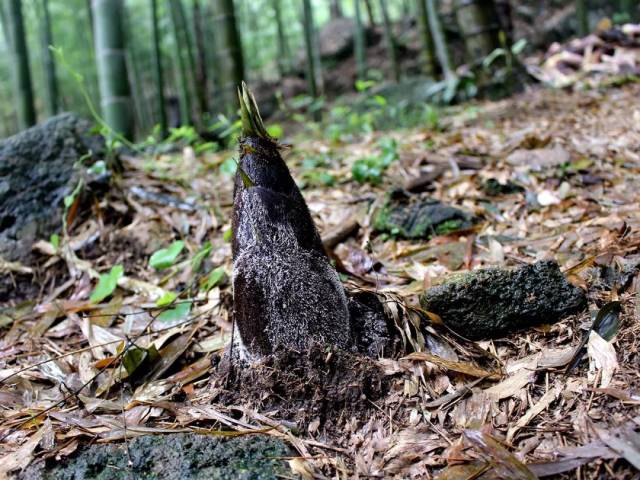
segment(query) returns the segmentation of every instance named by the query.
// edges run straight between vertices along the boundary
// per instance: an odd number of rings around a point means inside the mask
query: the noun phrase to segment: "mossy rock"
[[[471,228],[477,220],[474,216],[462,210],[442,203],[432,198],[412,195],[401,189],[397,189],[388,193],[382,206],[376,213],[374,217],[374,229],[379,232],[389,233],[396,236],[411,239],[426,239],[439,235],[444,235],[454,232]]]
[[[282,441],[263,435],[254,435],[232,438],[192,434],[188,433],[138,437],[128,442],[128,452],[124,444],[106,444],[90,446],[65,461],[48,464],[42,461],[32,465],[17,478],[27,480],[141,480],[187,480],[246,479],[267,480],[292,477],[291,471],[283,459],[294,454]]]
[[[63,113],[6,139],[0,141],[0,255],[6,260],[27,263],[31,260],[31,246],[37,240],[46,239],[62,227],[63,198],[70,194],[78,183],[78,176],[73,166],[83,157],[101,155],[104,151],[104,139],[91,133],[91,124],[71,113]]]
[[[440,285],[430,288],[421,296],[420,301],[423,308],[440,316],[447,327],[469,339],[496,338],[521,329],[544,323],[552,324],[569,315],[583,310],[587,304],[585,293],[568,282],[555,261],[543,261],[513,269],[503,269],[495,268],[455,274]]]

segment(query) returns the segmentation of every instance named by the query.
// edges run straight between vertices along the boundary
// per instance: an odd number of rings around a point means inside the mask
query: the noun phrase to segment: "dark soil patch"
[[[123,265],[125,272],[131,275],[138,276],[142,276],[147,268],[148,256],[146,252],[146,246],[140,243],[138,239],[129,235],[118,234],[108,229],[109,235],[100,238],[94,243],[79,252],[79,257],[86,260],[94,261],[101,257],[101,262],[106,266],[119,264]]]
[[[306,429],[312,421],[319,420],[321,429],[329,432],[338,430],[345,422],[354,418],[363,420],[371,416],[372,411],[377,409],[374,402],[386,396],[391,386],[391,378],[384,375],[376,361],[357,354],[314,346],[308,352],[280,351],[268,357],[261,363],[243,367],[235,367],[230,373],[227,366],[222,364],[218,370],[220,374],[227,372],[226,385],[221,389],[217,400],[224,404],[248,403],[259,411],[277,411],[280,418],[295,421],[299,429]],[[225,381],[222,376],[218,380],[222,386]]]

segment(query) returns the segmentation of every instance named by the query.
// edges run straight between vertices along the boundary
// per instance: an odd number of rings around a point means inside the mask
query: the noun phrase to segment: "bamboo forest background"
[[[205,0],[127,0],[123,2],[126,45],[126,62],[133,101],[137,137],[148,134],[160,120],[154,77],[153,5],[157,5],[158,34],[165,98],[179,100],[181,107],[197,112],[203,110],[202,102],[209,103],[206,112],[224,112],[218,95],[221,69],[227,53],[217,49],[215,44],[218,12],[226,2]],[[85,116],[91,116],[91,108],[100,109],[98,78],[94,46],[94,25],[90,0],[23,0],[21,4],[37,119],[41,120],[59,111],[73,111]],[[276,80],[304,48],[303,4],[302,0],[235,0],[235,14],[244,60],[244,78],[249,81]],[[2,0],[0,33],[0,135],[6,136],[20,130],[20,123],[15,105],[13,63],[6,30],[14,0]],[[328,21],[336,3],[325,0],[310,0],[316,29]],[[407,2],[387,1],[388,13],[392,20],[402,15]],[[202,81],[202,76],[207,80],[206,91],[198,94],[196,88],[187,88],[186,92],[193,98],[181,98],[181,83],[186,82],[192,86]],[[354,17],[354,1],[343,1],[340,5],[342,15]],[[373,3],[374,15],[379,15],[379,5]],[[282,26],[282,38],[278,36],[278,23]],[[278,10],[281,18],[275,18]]]

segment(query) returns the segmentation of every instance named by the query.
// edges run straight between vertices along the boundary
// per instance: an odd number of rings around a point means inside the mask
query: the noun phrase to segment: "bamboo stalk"
[[[43,68],[45,75],[45,87],[47,111],[50,116],[55,115],[58,111],[58,85],[56,73],[56,67],[53,55],[50,48],[53,44],[51,21],[49,9],[49,4],[48,0],[42,0],[41,6],[42,12],[41,34],[42,46],[42,54]]]
[[[361,0],[355,0],[355,21],[354,28],[355,26],[354,39],[354,47],[358,76],[359,81],[367,78],[366,44],[366,39],[364,26],[362,21]]]
[[[154,79],[156,90],[156,96],[157,114],[162,138],[166,137],[167,133],[167,118],[164,99],[164,79],[160,46],[160,36],[158,18],[157,0],[150,0],[151,11],[153,50]]]
[[[34,105],[32,81],[29,65],[29,54],[26,39],[22,11],[21,0],[8,0],[7,5],[8,28],[14,66],[14,83],[16,91],[16,105],[20,128],[26,128],[36,123],[36,114]]]
[[[385,0],[379,0],[378,4],[382,15],[384,34],[388,56],[390,60],[393,77],[396,83],[400,81],[401,71],[395,38],[393,34],[392,27],[388,12],[386,6]]]
[[[121,0],[93,0],[92,6],[94,23],[95,48],[101,104],[104,120],[114,131],[131,140],[133,134],[133,125],[131,107],[131,98],[125,58],[125,44],[122,20],[123,16],[123,4]]]

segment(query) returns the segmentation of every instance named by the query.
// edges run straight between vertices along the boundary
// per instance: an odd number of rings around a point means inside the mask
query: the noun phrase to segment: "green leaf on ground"
[[[150,266],[156,269],[165,269],[171,267],[175,262],[178,256],[184,248],[184,242],[180,240],[176,240],[167,248],[158,250],[151,255],[149,262]]]
[[[169,309],[161,313],[156,319],[162,322],[171,322],[181,320],[188,316],[191,310],[192,302],[184,302],[176,305],[176,307],[172,309]]]
[[[117,286],[117,282],[124,275],[124,270],[122,265],[114,265],[107,274],[100,275],[98,283],[90,297],[90,302],[95,303],[99,303],[104,299],[112,294]]]
[[[223,267],[219,267],[211,271],[205,282],[203,286],[204,291],[209,291],[221,282],[225,276],[225,271]]]
[[[166,292],[163,296],[156,301],[156,305],[160,307],[166,306],[170,304],[177,298],[177,294],[173,292]]]
[[[207,241],[201,248],[194,256],[191,261],[191,267],[194,272],[198,272],[200,268],[204,259],[210,255],[212,248],[211,242]]]

